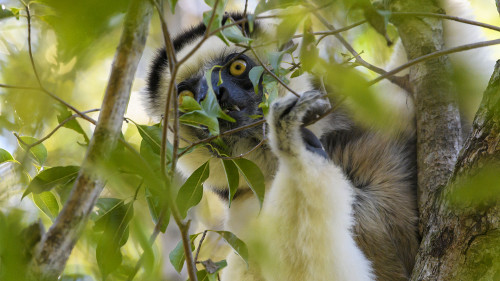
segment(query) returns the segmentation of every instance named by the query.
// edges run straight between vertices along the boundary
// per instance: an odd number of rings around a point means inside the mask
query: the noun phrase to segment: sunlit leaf
[[[239,182],[239,174],[238,169],[234,163],[233,160],[222,160],[225,173],[228,184],[229,192],[228,199],[229,203],[228,203],[230,208],[231,204],[231,203],[234,196],[238,188]]]
[[[7,161],[14,160],[12,156],[9,152],[5,150],[0,148],[0,164]]]
[[[239,159],[234,159],[233,161],[236,165],[239,171],[243,176],[245,180],[257,197],[259,201],[261,208],[264,199],[265,191],[265,181],[263,173],[257,165],[251,161],[243,158]]]
[[[303,74],[304,72],[305,71],[301,68],[299,68],[293,72],[290,77],[293,78],[297,77]]]
[[[247,264],[248,262],[248,250],[246,244],[234,234],[228,231],[212,231],[217,233],[223,237],[223,238],[232,248]]]
[[[49,168],[41,172],[32,180],[27,189],[22,196],[24,197],[32,192],[36,194],[46,191],[48,191],[58,186],[65,185],[73,181],[77,178],[80,167],[78,166],[60,166]]]
[[[281,21],[277,28],[277,33],[276,31],[278,41],[278,45],[281,46],[290,41],[295,34],[300,24],[301,24],[307,13],[307,10],[303,7],[293,7],[288,9],[283,13],[287,16],[283,16]],[[299,17],[295,14],[300,14],[301,16]]]
[[[54,220],[57,216],[59,212],[59,205],[56,198],[52,192],[50,191],[45,191],[47,192],[42,192],[38,194],[33,194],[33,200],[37,207],[44,213],[52,220]]]
[[[392,41],[389,38],[387,32],[387,25],[390,17],[390,13],[386,12],[383,13],[375,9],[373,5],[370,0],[355,0],[354,3],[353,8],[358,8],[362,9],[364,16],[370,25],[380,34],[385,38],[388,46],[392,45]]]
[[[194,206],[198,204],[201,200],[203,193],[203,185],[204,181],[208,178],[209,174],[209,161],[208,161],[194,171],[191,175],[181,187],[179,190],[176,201],[180,213],[183,218],[185,218],[189,209]]]
[[[130,2],[129,0],[110,0],[106,1],[96,0],[77,1],[41,0],[35,5],[31,5],[38,17],[35,19],[42,19],[52,27],[55,32],[58,42],[58,59],[62,62],[66,62],[77,56],[84,54],[86,52],[95,52],[95,48],[88,48],[93,44],[102,36],[107,36],[108,40],[116,40],[115,46],[118,43],[119,37],[110,36],[112,30],[121,26],[121,20],[115,16],[120,14],[124,14],[128,7]],[[84,63],[84,60],[79,60],[79,63]]]
[[[42,166],[45,162],[47,158],[48,154],[47,150],[44,145],[41,143],[36,145],[29,150],[30,155],[35,159],[40,166]],[[20,139],[25,143],[29,145],[34,143],[38,141],[38,139],[32,137],[26,136],[21,136]],[[20,142],[19,141],[19,145],[25,150],[28,148],[25,145]]]
[[[319,52],[316,46],[316,39],[312,32],[313,32],[312,27],[312,23],[310,17],[304,21],[303,35],[301,47],[300,52],[300,60],[303,68],[307,71],[311,71],[316,64],[317,59],[318,61]]]
[[[284,9],[288,8],[292,6],[296,6],[301,4],[305,1],[301,0],[270,0],[266,1],[260,1],[255,10],[255,14],[259,14],[266,11],[274,9]]]
[[[193,111],[200,110],[202,109],[199,103],[193,98],[188,96],[183,96],[185,97],[179,97],[179,104],[180,102],[179,110],[182,112],[189,112]]]
[[[176,271],[180,273],[183,267],[185,260],[185,254],[182,239],[171,252],[170,251],[169,258],[171,263]],[[202,233],[198,233],[196,234],[190,235],[191,248],[193,252],[195,249],[193,242],[196,238],[197,236],[201,234]]]

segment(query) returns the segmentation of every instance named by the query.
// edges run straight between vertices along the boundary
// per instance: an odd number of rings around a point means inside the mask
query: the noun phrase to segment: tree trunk
[[[467,139],[459,157],[453,174],[448,185],[439,192],[430,213],[426,234],[422,242],[417,263],[413,272],[412,280],[500,280],[500,208],[499,201],[500,179],[499,175],[500,171],[500,61],[498,61],[474,121],[472,133]],[[474,194],[486,194],[475,199]],[[484,170],[491,171],[485,174]]]

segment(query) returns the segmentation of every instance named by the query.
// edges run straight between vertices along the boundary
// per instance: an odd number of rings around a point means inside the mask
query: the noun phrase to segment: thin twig
[[[493,40],[478,42],[476,43],[463,45],[447,49],[434,52],[414,59],[390,71],[389,71],[375,79],[369,82],[369,85],[372,85],[407,68],[418,63],[431,59],[445,55],[458,52],[489,46],[500,44],[500,39],[495,39],[497,40]]]
[[[43,142],[52,136],[56,131],[62,127],[67,123],[72,120],[81,116],[78,114],[73,114],[73,115],[67,118],[60,123],[48,134],[44,137],[35,142],[28,144],[22,141],[19,136],[15,133],[13,133],[24,146],[25,144],[26,148],[24,148],[28,151],[33,147]],[[89,110],[82,112],[84,114],[98,111],[101,109],[91,109],[93,110]]]
[[[367,22],[367,20],[362,20],[342,28],[339,28],[334,30],[324,31],[315,32],[309,33],[312,35],[318,36],[319,35],[325,36],[332,35],[347,31],[363,24]],[[298,34],[296,35],[295,35],[291,38],[300,38],[304,36],[304,34]]]
[[[30,90],[43,91],[38,87],[34,87],[18,86],[14,85],[0,84],[0,88],[17,89],[26,90]]]
[[[188,152],[193,148],[198,145],[209,142],[219,137],[231,134],[251,128],[257,126],[266,122],[265,118],[250,124],[226,131],[217,135],[206,138],[193,143],[185,148],[179,155],[179,157],[180,157]]]
[[[267,73],[271,75],[276,81],[284,87],[290,92],[296,96],[299,97],[299,94],[297,93],[292,89],[277,76],[270,70],[265,65],[259,57],[253,47],[249,45],[248,47],[251,51],[259,63]]]
[[[43,89],[43,87],[36,67],[35,64],[32,52],[31,35],[31,16],[29,7],[26,4],[25,6],[24,4],[27,15],[28,31],[28,48],[31,65],[37,80],[39,87]]]
[[[205,230],[203,233],[198,245],[195,256],[194,260],[196,264],[198,262],[198,258],[201,247],[204,240],[207,234],[208,230]]]
[[[228,157],[222,156],[218,156],[217,158],[224,160],[231,160],[240,159],[248,155],[265,144],[267,141],[266,137],[265,139],[264,137],[258,144],[251,149],[244,153],[237,156]]]
[[[262,130],[263,131],[262,135],[263,137],[261,141],[255,146],[246,152],[236,156],[227,157],[221,156],[216,157],[223,160],[229,160],[240,159],[248,155],[262,146],[267,142],[266,131],[266,123],[263,123]]]
[[[454,16],[451,16],[443,14],[433,13],[411,12],[393,12],[392,11],[391,16],[399,16],[399,15],[403,16],[429,17],[433,17],[451,20],[471,25],[473,25],[489,29],[500,32],[500,27],[484,23],[471,20]]]

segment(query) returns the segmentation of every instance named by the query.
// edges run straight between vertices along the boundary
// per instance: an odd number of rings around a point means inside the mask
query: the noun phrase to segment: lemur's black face
[[[258,87],[257,94],[249,77],[250,70],[256,66],[256,62],[240,47],[232,46],[226,46],[217,36],[212,36],[181,66],[176,77],[177,92],[180,100],[185,96],[189,96],[193,98],[199,103],[206,99],[209,92],[209,85],[206,73],[211,70],[211,85],[221,109],[229,116],[233,118],[235,122],[219,119],[219,128],[221,133],[233,129],[253,123],[262,118],[262,110],[258,107],[262,100],[262,86]],[[161,49],[156,56],[150,69],[147,88],[151,115],[159,117],[163,115],[170,76],[165,49]],[[180,34],[173,42],[177,57],[179,60],[190,51],[202,39],[206,28],[201,24]],[[221,139],[231,148],[243,139],[249,141],[248,145],[256,144],[263,139],[262,126],[258,126],[227,135]],[[209,130],[205,128],[197,128],[183,125],[181,129],[181,137],[194,141],[204,139],[210,136]],[[230,17],[236,21],[243,17],[234,14]],[[256,23],[254,31],[259,29]]]
[[[258,106],[262,99],[262,88],[260,85],[257,94],[249,77],[250,70],[256,65],[254,61],[244,54],[238,53],[233,53],[216,59],[204,64],[205,69],[210,69],[215,66],[211,73],[211,85],[218,102],[221,108],[224,112],[235,120],[235,122],[227,121],[223,119],[219,119],[219,124],[221,132],[247,125],[256,121],[261,118],[256,116],[262,116],[262,111]],[[180,100],[184,96],[191,96],[199,103],[205,99],[209,90],[209,86],[204,71],[184,80],[177,85],[177,90]],[[200,137],[206,137],[209,130],[203,130],[197,133]],[[240,133],[240,136],[250,133],[245,130]]]

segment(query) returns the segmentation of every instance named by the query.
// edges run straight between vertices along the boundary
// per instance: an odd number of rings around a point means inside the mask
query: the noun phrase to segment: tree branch
[[[79,174],[68,200],[52,226],[44,236],[33,258],[28,277],[38,280],[56,280],[63,270],[66,262],[87,221],[97,199],[104,185],[105,179],[95,168],[113,149],[120,135],[124,114],[129,98],[134,75],[145,44],[148,27],[152,11],[149,1],[133,0],[130,5],[124,24],[124,28],[114,61],[96,129],[93,135]]]
[[[418,60],[424,62],[418,65],[414,63],[410,69],[410,81],[414,91],[416,116],[418,184],[418,199],[420,215],[419,228],[422,235],[429,216],[430,207],[434,201],[435,191],[446,185],[455,163],[462,142],[460,116],[457,101],[457,95],[451,79],[452,70],[448,57],[443,54],[448,52],[443,50],[442,23],[441,18],[431,18],[423,20],[417,17],[397,17],[392,19],[399,32],[409,60],[413,62]],[[387,1],[392,12],[416,11],[421,12],[433,12],[441,10],[433,0],[410,1],[398,0]],[[437,57],[436,53],[442,55]]]
[[[389,71],[373,80],[368,83],[372,85],[397,73],[418,63],[449,54],[454,53],[490,46],[500,44],[500,39],[496,39],[494,40],[485,41],[469,44],[463,45],[443,50],[436,51],[428,54],[426,54],[411,60],[404,64],[390,71]]]

